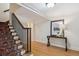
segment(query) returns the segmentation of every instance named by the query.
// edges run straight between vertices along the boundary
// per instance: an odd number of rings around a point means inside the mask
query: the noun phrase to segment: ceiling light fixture
[[[46,6],[49,8],[54,7],[54,3],[46,3]]]

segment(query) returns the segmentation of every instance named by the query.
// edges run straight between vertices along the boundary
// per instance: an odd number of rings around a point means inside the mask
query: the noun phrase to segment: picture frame
[[[60,19],[62,20],[55,20],[50,22],[50,36],[60,36],[64,37],[64,31],[63,27],[64,23],[64,19]]]

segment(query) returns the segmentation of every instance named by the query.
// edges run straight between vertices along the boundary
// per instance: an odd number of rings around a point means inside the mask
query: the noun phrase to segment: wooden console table
[[[56,36],[52,35],[54,36],[47,36],[48,41],[47,46],[50,46],[50,39],[51,37],[54,38],[58,38],[66,40],[65,41],[65,51],[67,51],[67,38],[65,37]]]

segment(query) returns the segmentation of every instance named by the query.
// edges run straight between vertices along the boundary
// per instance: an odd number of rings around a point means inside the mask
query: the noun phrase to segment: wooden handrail
[[[23,29],[32,29],[30,28],[25,28],[21,23],[14,13],[11,14],[16,18],[16,19]]]
[[[2,11],[5,12],[9,11],[9,9],[8,9],[6,10]]]

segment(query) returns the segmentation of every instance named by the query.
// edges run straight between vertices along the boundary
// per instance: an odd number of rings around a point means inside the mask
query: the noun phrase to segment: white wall
[[[0,12],[5,11],[3,10],[9,9],[9,3],[0,3]]]
[[[46,43],[47,41],[47,37],[45,36],[49,35],[50,31],[50,22],[48,21],[44,21],[46,22],[42,22],[40,23],[35,25],[35,40],[37,41]]]
[[[8,20],[9,20],[9,12],[4,13],[3,11],[9,9],[9,3],[0,3],[0,22],[4,22]]]
[[[66,16],[62,17],[64,16],[60,17],[62,16],[56,17],[55,17],[51,20],[60,19],[64,19],[65,21],[65,35],[68,39],[68,48],[70,49],[79,51],[79,14],[75,14]],[[35,35],[36,33],[35,37],[36,41],[42,42],[47,44],[47,35],[51,34],[50,33],[50,21],[48,21],[35,25],[35,32],[36,30]],[[59,47],[63,47],[64,48],[65,47],[64,40],[61,40],[53,39],[53,41],[51,37],[51,41],[50,41],[52,45],[59,46]]]

